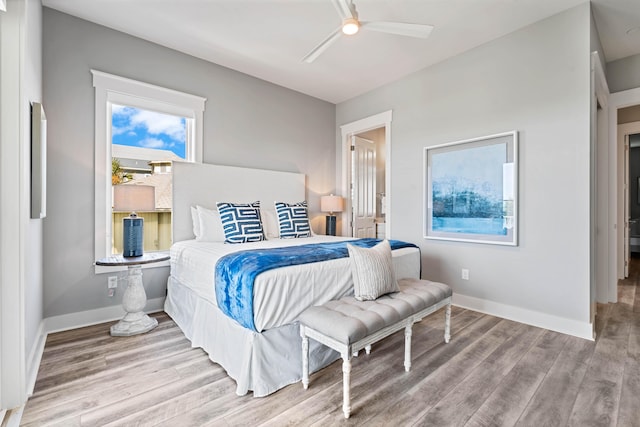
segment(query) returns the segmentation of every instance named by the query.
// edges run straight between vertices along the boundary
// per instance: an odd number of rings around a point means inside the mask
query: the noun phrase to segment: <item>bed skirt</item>
[[[191,342],[192,346],[202,348],[213,362],[218,363],[237,384],[236,393],[243,396],[252,390],[254,397],[262,397],[270,394],[287,385],[300,381],[302,375],[301,342],[298,323],[288,324],[258,333],[243,327],[225,315],[213,304],[199,297],[190,289],[170,276],[168,280],[168,293],[165,303],[165,311],[175,322]],[[340,357],[338,353],[312,340],[309,347],[309,365],[311,373],[328,365]]]

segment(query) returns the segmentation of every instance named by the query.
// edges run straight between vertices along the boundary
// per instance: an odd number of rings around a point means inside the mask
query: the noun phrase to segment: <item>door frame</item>
[[[392,199],[391,184],[391,132],[392,110],[388,110],[381,113],[348,123],[340,126],[341,134],[341,148],[342,166],[341,171],[342,175],[341,182],[341,193],[345,201],[345,208],[341,216],[341,236],[350,236],[352,228],[350,224],[350,217],[352,208],[351,203],[350,191],[351,177],[351,154],[350,150],[351,140],[351,136],[371,130],[385,127],[385,189],[386,194],[385,225],[385,235],[387,239],[391,237],[391,224],[392,212],[390,208]]]
[[[609,249],[611,245],[609,232],[613,222],[609,215],[609,204],[607,192],[609,176],[608,143],[607,139],[609,98],[610,94],[598,52],[594,51],[591,55],[591,77],[590,158],[590,290],[590,322],[593,328],[593,334],[595,338],[595,319],[597,308],[597,302],[608,303],[610,289],[609,282],[610,278]]]
[[[27,399],[25,333],[25,264],[26,254],[25,247],[27,222],[29,215],[28,187],[24,184],[27,176],[26,161],[29,155],[27,143],[29,137],[25,133],[25,125],[29,119],[29,104],[23,97],[23,63],[25,6],[23,2],[13,1],[8,5],[9,10],[0,15],[0,108],[2,125],[0,129],[0,141],[2,148],[0,159],[0,192],[2,196],[0,207],[0,289],[0,370],[0,411],[16,408],[24,404]]]
[[[640,133],[640,121],[621,124],[616,124],[617,130],[617,144],[622,147],[623,156],[622,157],[622,177],[623,185],[621,197],[622,197],[622,216],[623,221],[622,238],[622,259],[620,265],[622,269],[622,278],[626,278],[629,274],[627,261],[630,257],[629,247],[630,237],[629,223],[630,197],[629,192],[630,188],[629,173],[629,165],[630,147],[628,141],[627,135]]]
[[[610,230],[610,241],[616,244],[610,246],[610,261],[609,300],[613,303],[617,302],[617,280],[620,274],[620,258],[623,254],[623,248],[624,240],[622,235],[623,230],[621,218],[624,214],[622,193],[623,189],[621,184],[624,156],[624,147],[618,144],[618,109],[640,104],[640,87],[619,92],[612,93],[609,98],[609,158],[610,168],[609,172],[610,218],[616,222]]]

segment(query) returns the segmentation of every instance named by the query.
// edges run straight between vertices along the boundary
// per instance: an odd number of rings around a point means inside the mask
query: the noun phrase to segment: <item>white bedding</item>
[[[267,271],[257,276],[254,288],[254,321],[258,332],[293,323],[304,309],[336,299],[353,292],[353,285],[348,257],[324,262],[291,266]],[[215,306],[216,302],[214,282],[215,264],[220,257],[235,251],[261,248],[290,246],[331,241],[353,240],[353,238],[326,236],[316,236],[302,239],[275,239],[258,242],[232,245],[219,242],[198,242],[194,240],[188,240],[175,243],[171,249],[171,277],[190,288],[193,293]],[[411,277],[420,278],[420,256],[418,248],[404,248],[393,251],[394,267],[397,278]]]
[[[197,205],[213,208],[218,201],[246,203],[261,200],[261,207],[270,207],[277,201],[294,203],[309,199],[305,174],[226,166],[179,162],[173,162],[173,187],[171,273],[168,282],[165,309],[195,347],[202,347],[211,360],[220,364],[237,383],[236,394],[243,395],[252,390],[255,397],[264,396],[301,379],[301,340],[296,319],[300,311],[309,306],[352,292],[351,276],[347,258],[327,262],[323,265],[292,266],[259,275],[255,290],[255,324],[261,333],[243,327],[227,316],[217,307],[213,277],[216,257],[231,251],[270,246],[293,245],[341,239],[327,236],[287,240],[273,239],[265,242],[232,245],[219,243],[195,242],[194,225],[191,209]],[[394,267],[397,277],[420,277],[420,257],[418,249],[406,248],[394,251]],[[311,340],[309,361],[311,373],[339,358],[339,353]],[[268,214],[263,217],[267,237],[276,237]]]

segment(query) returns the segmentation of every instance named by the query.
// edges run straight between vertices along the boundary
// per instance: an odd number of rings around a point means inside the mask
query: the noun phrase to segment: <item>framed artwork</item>
[[[517,130],[503,133],[455,142],[424,148],[424,238],[434,239],[517,246],[518,215],[518,139]]]
[[[46,116],[42,104],[34,101],[32,104],[31,129],[31,218],[36,219],[41,219],[46,217],[46,172],[47,150],[47,137]]]

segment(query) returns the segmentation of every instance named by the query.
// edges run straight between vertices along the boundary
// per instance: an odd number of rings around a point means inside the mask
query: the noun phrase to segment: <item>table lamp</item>
[[[114,211],[131,211],[130,216],[123,218],[123,257],[137,257],[143,255],[143,218],[138,216],[136,211],[151,211],[155,210],[155,187],[147,185],[117,185],[113,187],[114,193],[114,198],[113,207]]]
[[[321,212],[329,212],[329,215],[326,216],[326,235],[336,236],[336,217],[334,213],[343,211],[343,198],[332,194],[327,196],[322,196],[320,201],[321,203]]]

